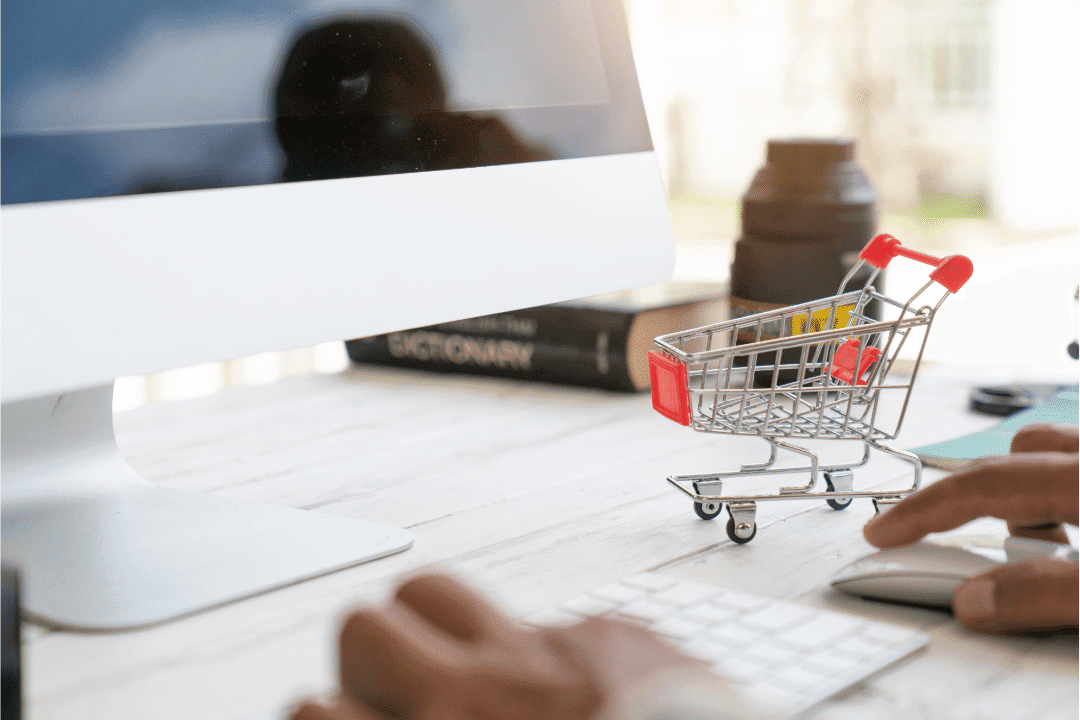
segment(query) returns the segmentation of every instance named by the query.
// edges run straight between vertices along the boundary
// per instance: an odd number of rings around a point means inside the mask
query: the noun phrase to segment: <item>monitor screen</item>
[[[604,0],[497,2],[489,0],[387,0],[383,2],[114,0],[88,4],[67,0],[7,1],[2,4],[2,73],[2,366],[3,556],[26,571],[25,611],[60,626],[88,629],[132,628],[157,623],[407,549],[412,534],[384,524],[159,487],[134,474],[114,441],[111,383],[116,378],[472,317],[656,283],[671,274],[674,250],[660,176],[651,147],[620,3]]]
[[[90,6],[68,0],[2,3],[2,182],[5,399],[110,382],[114,378],[397,330],[650,284],[666,278],[673,264],[673,245],[620,4],[602,0],[497,4],[479,0],[246,0],[236,3],[121,0]]]
[[[626,41],[602,37],[589,0],[492,4],[485,0],[248,0],[236,3],[178,3],[165,0],[129,0],[92,6],[67,0],[4,3],[2,10],[2,203],[11,204],[450,169],[651,150],[651,145]]]

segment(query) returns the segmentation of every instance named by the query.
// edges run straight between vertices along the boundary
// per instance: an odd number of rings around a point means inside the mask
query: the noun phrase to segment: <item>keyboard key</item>
[[[584,595],[569,601],[565,602],[557,607],[562,610],[584,617],[595,617],[602,616],[611,612],[617,607],[614,603],[594,597],[588,595]]]
[[[694,583],[681,583],[653,595],[658,600],[682,607],[693,605],[719,594],[719,589]]]
[[[746,648],[747,656],[754,662],[762,665],[769,666],[780,664],[801,656],[798,652],[775,645],[771,644],[766,644],[757,646],[753,645]]]
[[[803,666],[792,666],[780,669],[773,675],[777,684],[795,690],[806,689],[818,685],[823,685],[828,682],[828,677]]]
[[[723,637],[728,644],[743,644],[761,641],[763,635],[755,629],[743,626],[738,623],[730,623],[725,625],[714,627],[710,630],[710,636]]]
[[[704,635],[711,644],[728,648],[731,651],[744,652],[743,647],[758,640],[752,639],[738,638],[725,635],[721,633],[717,633],[711,628],[707,628],[707,632]]]
[[[777,636],[777,640],[802,648],[813,648],[818,647],[828,642],[837,641],[853,633],[866,623],[862,621],[832,613],[824,613],[815,618],[815,622],[797,626]]]
[[[687,640],[704,635],[708,630],[707,626],[694,622],[691,618],[677,616],[662,620],[652,627],[653,630],[670,637],[683,640]]]
[[[755,663],[744,657],[734,658],[729,657],[717,668],[719,673],[730,681],[743,684],[750,684],[758,681],[771,674],[766,667]]]
[[[705,638],[698,638],[688,642],[682,646],[683,651],[689,655],[714,665],[719,665],[732,657],[733,649],[723,645],[712,642]]]
[[[765,609],[741,616],[741,622],[768,630],[779,630],[807,618],[816,612],[809,608],[788,603],[777,602],[768,605]]]
[[[730,591],[726,591],[712,599],[712,603],[740,611],[753,611],[763,607],[766,603],[766,599],[744,593]]]
[[[735,614],[732,610],[708,603],[702,603],[686,609],[683,613],[683,617],[709,625],[725,623],[735,618]]]
[[[646,596],[647,591],[639,587],[634,587],[621,584],[614,584],[589,593],[594,597],[609,601],[619,605],[633,601]]]
[[[845,640],[835,645],[834,649],[845,654],[857,657],[864,657],[871,656],[881,651],[882,644],[868,642],[863,639],[865,633]]]
[[[661,603],[648,599],[633,601],[619,608],[618,612],[619,616],[626,617],[648,623],[656,622],[673,613],[676,609],[669,604]]]
[[[824,670],[834,670],[847,671],[861,662],[861,661],[849,655],[845,655],[828,651],[812,654],[806,658],[806,663],[813,667]]]

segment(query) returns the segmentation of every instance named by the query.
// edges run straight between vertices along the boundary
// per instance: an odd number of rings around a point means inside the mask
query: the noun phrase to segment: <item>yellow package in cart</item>
[[[848,326],[853,305],[844,305],[836,308],[834,320],[831,327],[826,327],[833,308],[828,307],[813,311],[812,313],[792,316],[792,326],[791,335],[798,335],[817,332],[838,327],[842,328]]]

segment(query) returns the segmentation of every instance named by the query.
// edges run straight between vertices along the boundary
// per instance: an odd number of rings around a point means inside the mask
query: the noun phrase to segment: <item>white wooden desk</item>
[[[1077,717],[1077,637],[991,638],[968,634],[945,613],[843,598],[826,587],[831,573],[868,550],[859,529],[873,511],[867,500],[838,513],[817,500],[760,504],[756,540],[740,547],[728,541],[721,522],[698,520],[689,501],[665,483],[668,474],[729,469],[767,454],[764,441],[694,433],[653,413],[647,395],[622,395],[544,385],[360,368],[342,375],[292,378],[271,386],[228,391],[206,399],[154,405],[117,416],[118,439],[135,469],[158,484],[397,524],[415,533],[415,547],[403,553],[147,630],[112,634],[70,634],[31,627],[25,653],[28,718],[258,719],[302,695],[329,688],[334,680],[333,642],[342,613],[353,603],[379,599],[399,575],[436,563],[462,574],[495,595],[512,612],[524,614],[635,572],[653,570],[924,628],[932,637],[929,650],[815,709],[819,718]],[[908,447],[990,425],[995,421],[966,412],[968,381],[978,378],[931,364],[920,376],[899,447]],[[877,457],[855,480],[887,482],[906,467]]]

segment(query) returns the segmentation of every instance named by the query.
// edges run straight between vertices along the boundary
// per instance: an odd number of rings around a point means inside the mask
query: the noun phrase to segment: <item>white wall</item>
[[[994,48],[991,162],[991,201],[993,214],[1013,231],[1024,233],[1035,233],[1076,227],[1080,219],[1080,32],[1080,4],[1075,0],[997,0],[991,16]]]

